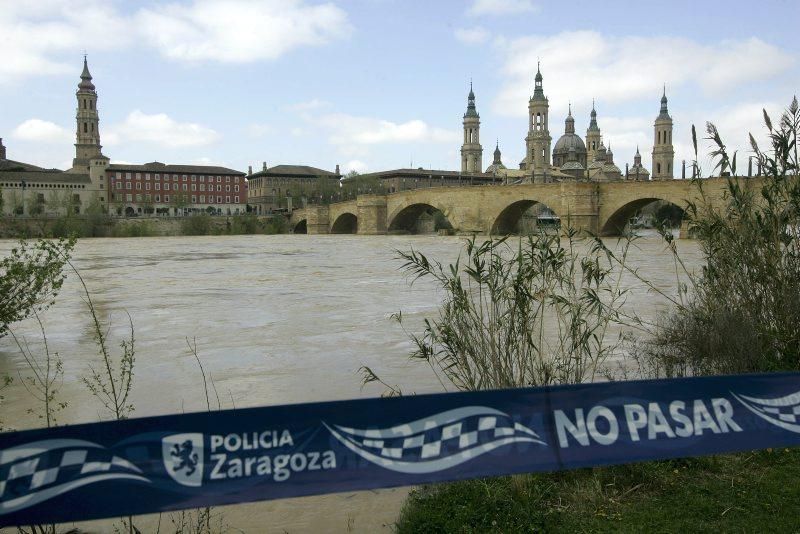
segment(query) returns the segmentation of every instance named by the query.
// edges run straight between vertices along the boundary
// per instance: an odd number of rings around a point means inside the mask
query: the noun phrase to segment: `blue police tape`
[[[144,418],[0,434],[0,526],[71,521],[263,500],[526,472],[544,471],[796,445],[800,444],[800,373],[636,381],[315,403]]]

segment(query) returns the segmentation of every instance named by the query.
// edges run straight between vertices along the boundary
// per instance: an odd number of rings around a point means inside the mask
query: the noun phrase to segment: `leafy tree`
[[[7,335],[10,324],[24,319],[49,307],[61,288],[66,276],[63,270],[64,265],[68,262],[76,241],[74,239],[51,241],[40,240],[33,244],[22,240],[0,263],[0,337]]]

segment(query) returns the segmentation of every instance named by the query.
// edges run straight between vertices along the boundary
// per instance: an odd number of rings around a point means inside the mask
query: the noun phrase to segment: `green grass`
[[[566,532],[799,532],[800,525],[800,449],[781,449],[730,455],[626,465],[548,474],[521,475],[430,486],[412,492],[398,521],[398,532]]]

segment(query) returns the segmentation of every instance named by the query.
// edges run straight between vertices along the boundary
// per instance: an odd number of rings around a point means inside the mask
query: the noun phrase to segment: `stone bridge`
[[[667,201],[683,209],[690,202],[698,202],[701,189],[691,180],[667,180],[663,181],[598,183],[568,182],[545,184],[474,186],[413,189],[385,195],[361,195],[354,200],[327,205],[311,206],[293,211],[289,223],[296,233],[322,234],[333,233],[352,233],[371,235],[411,231],[419,217],[437,210],[443,214],[456,233],[474,233],[499,235],[513,233],[522,215],[535,204],[543,204],[561,219],[563,228],[567,219],[575,229],[605,236],[620,235],[629,220],[644,206],[658,200]],[[727,178],[701,179],[703,190],[715,205],[722,205]],[[744,185],[760,188],[761,178],[738,178]]]

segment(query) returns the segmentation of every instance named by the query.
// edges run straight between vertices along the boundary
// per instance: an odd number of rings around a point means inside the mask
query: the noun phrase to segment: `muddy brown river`
[[[192,339],[224,409],[377,396],[384,390],[377,385],[362,386],[358,369],[366,364],[380,374],[386,382],[400,386],[405,393],[442,391],[427,365],[408,361],[412,346],[405,331],[389,316],[402,310],[406,329],[420,331],[421,318],[434,316],[442,295],[425,279],[410,286],[395,251],[413,247],[445,263],[457,258],[465,238],[429,236],[328,236],[282,235],[274,236],[172,237],[80,240],[73,261],[84,278],[103,321],[110,323],[111,344],[115,351],[129,328],[128,313],[134,323],[136,347],[135,378],[131,395],[136,417],[206,410],[201,372],[185,341]],[[406,488],[305,498],[214,508],[216,524],[234,532],[389,532],[405,499]],[[64,363],[64,377],[57,396],[69,404],[58,416],[59,425],[110,418],[80,380],[98,360],[89,317],[76,276],[70,275],[55,305],[42,315],[50,349],[58,352]],[[2,392],[0,422],[18,430],[41,426],[39,418],[27,412],[37,404],[20,382],[28,374],[24,359],[10,337],[0,338],[0,372],[14,376],[14,383]],[[674,264],[659,237],[640,238],[630,256],[631,264],[656,285],[674,294],[676,279]],[[630,290],[626,304],[644,317],[653,317],[667,305],[629,275],[623,281]],[[160,518],[162,532],[174,532],[179,513],[140,517],[135,522],[143,532],[156,531]],[[35,351],[41,338],[34,319],[13,325],[16,336],[25,337]],[[679,241],[680,251],[691,270],[699,267],[700,254],[695,241]],[[90,531],[113,532],[115,522],[103,521],[78,525]],[[0,240],[0,256],[4,256],[15,242]]]

